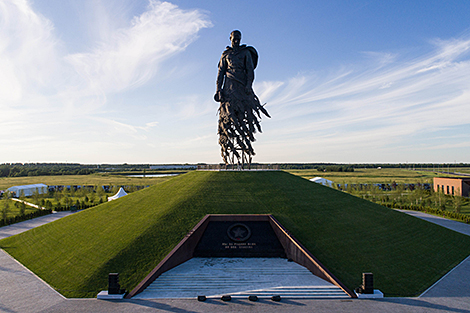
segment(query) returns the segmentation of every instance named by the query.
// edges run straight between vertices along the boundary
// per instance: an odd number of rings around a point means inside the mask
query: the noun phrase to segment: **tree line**
[[[16,164],[0,164],[0,177],[13,177],[36,176],[64,175],[86,175],[94,173],[95,169],[89,165],[74,164],[66,163],[68,164],[52,163],[31,163],[23,164],[20,163]]]
[[[317,171],[326,172],[354,172],[354,167],[350,166],[342,165],[330,165],[328,166],[319,166],[317,169]]]
[[[128,172],[135,172],[133,171],[144,172],[150,169],[150,164],[129,164],[125,163],[121,164],[90,164],[68,163],[5,163],[0,165],[0,177],[14,177],[37,176],[69,175],[86,175],[96,173],[109,173],[122,174]]]
[[[113,173],[139,171],[145,171],[150,169],[150,164],[90,164],[68,163],[5,163],[0,165],[0,177],[46,176],[59,175],[86,175],[99,172]],[[350,172],[360,168],[383,168],[432,169],[451,170],[456,167],[470,167],[470,164],[464,163],[455,163],[451,164],[443,163],[438,164],[424,163],[375,163],[359,164],[323,163],[280,163],[271,165],[275,165],[280,169],[316,169],[320,171]]]

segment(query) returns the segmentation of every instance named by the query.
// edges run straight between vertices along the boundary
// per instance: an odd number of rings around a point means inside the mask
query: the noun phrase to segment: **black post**
[[[120,294],[119,275],[119,273],[109,273],[109,281],[108,294]]]
[[[363,273],[363,282],[362,289],[364,294],[372,294],[374,293],[373,278],[373,274],[371,273]]]

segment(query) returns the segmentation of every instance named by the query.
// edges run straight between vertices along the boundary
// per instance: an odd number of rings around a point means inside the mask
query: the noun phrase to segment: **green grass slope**
[[[470,237],[446,229],[410,216],[320,185],[284,172],[191,172],[111,202],[81,212],[13,237],[0,241],[0,247],[6,251],[67,297],[94,297],[99,291],[107,288],[107,275],[111,272],[120,272],[121,287],[132,290],[206,214],[272,214],[330,270],[347,286],[352,289],[360,285],[362,272],[373,272],[376,287],[389,296],[413,296],[419,294],[467,256],[470,252]]]

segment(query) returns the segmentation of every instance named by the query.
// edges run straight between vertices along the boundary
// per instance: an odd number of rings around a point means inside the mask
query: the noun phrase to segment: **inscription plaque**
[[[284,250],[268,221],[245,221],[241,223],[230,221],[210,221],[194,252],[194,257],[286,257]]]

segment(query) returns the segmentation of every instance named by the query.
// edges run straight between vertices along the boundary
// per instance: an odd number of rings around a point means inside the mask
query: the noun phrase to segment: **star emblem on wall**
[[[249,239],[251,235],[251,231],[249,227],[246,225],[241,223],[237,223],[232,225],[227,229],[227,234],[230,239],[236,242],[243,242]]]

